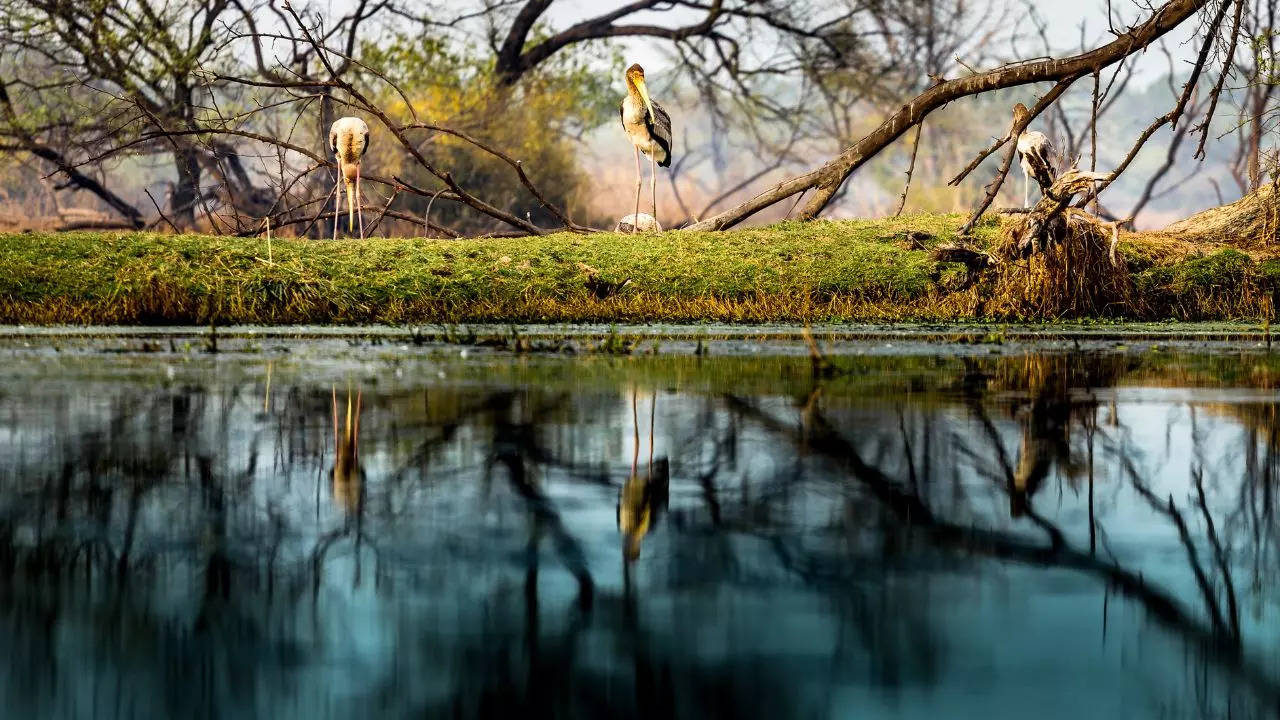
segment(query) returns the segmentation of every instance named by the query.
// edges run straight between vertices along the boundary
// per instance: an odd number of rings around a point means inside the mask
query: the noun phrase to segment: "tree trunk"
[[[1260,187],[1262,174],[1261,169],[1261,144],[1266,111],[1266,96],[1259,92],[1260,97],[1255,100],[1250,123],[1248,142],[1248,192],[1254,192]]]
[[[170,220],[180,227],[189,228],[195,225],[195,210],[199,201],[201,170],[197,151],[190,149],[178,149],[173,152],[177,178],[170,201]]]
[[[521,9],[514,19],[506,37],[495,58],[495,73],[501,86],[511,86],[516,82],[527,68],[524,62],[523,53],[528,36],[538,20],[551,4],[552,0],[529,0]]]

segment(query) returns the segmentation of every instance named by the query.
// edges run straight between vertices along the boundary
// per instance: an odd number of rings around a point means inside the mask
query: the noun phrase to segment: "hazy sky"
[[[1085,0],[1078,2],[1063,0],[1027,0],[1047,20],[1051,39],[1060,55],[1079,51],[1081,21],[1085,24],[1086,38],[1093,44],[1108,41],[1106,0]],[[559,29],[589,15],[594,15],[625,4],[624,0],[555,0],[546,17]],[[624,41],[628,60],[656,69],[667,64],[667,53],[663,43],[652,40]],[[1148,81],[1162,75],[1167,70],[1167,62],[1161,53],[1154,49],[1139,65],[1140,77]],[[639,14],[635,19],[658,24],[671,25],[696,19],[699,15],[686,11]],[[1129,23],[1145,19],[1150,11],[1130,0],[1114,0],[1113,7],[1117,14]],[[1170,34],[1169,43],[1176,55],[1191,56],[1195,51],[1187,49],[1184,43],[1191,34],[1191,28],[1187,27]],[[1019,0],[992,0],[1006,3],[1012,18],[1023,12],[1027,4]]]

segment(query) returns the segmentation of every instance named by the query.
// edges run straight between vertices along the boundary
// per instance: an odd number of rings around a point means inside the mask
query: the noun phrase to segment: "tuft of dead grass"
[[[1280,244],[1280,189],[1280,177],[1236,202],[1204,211],[1166,227],[1164,232],[1190,241],[1218,243],[1241,249],[1253,249],[1273,247]]]
[[[1117,317],[1132,313],[1135,308],[1131,280],[1124,257],[1112,251],[1115,227],[1080,209],[1068,208],[1043,228],[1044,248],[1024,258],[1019,246],[1024,244],[1023,217],[1006,221],[992,250],[999,262],[994,269],[995,279],[987,289],[986,312],[1003,318],[1048,320],[1070,317]]]

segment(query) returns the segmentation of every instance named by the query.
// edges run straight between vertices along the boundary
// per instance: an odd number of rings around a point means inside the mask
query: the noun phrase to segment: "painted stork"
[[[364,239],[362,203],[356,203],[360,198],[360,162],[369,145],[369,129],[366,123],[359,118],[349,116],[338,119],[332,124],[329,135],[329,144],[339,166],[339,176],[335,192],[334,240],[337,238],[341,199],[341,187],[345,183],[348,202],[349,225],[348,232],[353,232],[356,216],[359,216],[360,238]]]
[[[634,148],[636,165],[636,191],[635,216],[639,216],[640,198],[642,185],[641,152],[649,157],[651,165],[651,182],[654,219],[658,215],[656,207],[656,167],[670,167],[672,158],[672,132],[670,115],[657,103],[650,99],[645,82],[645,72],[639,64],[633,64],[626,70],[625,77],[628,93],[619,106],[622,126]],[[632,232],[638,232],[637,223],[632,223]]]
[[[1054,161],[1055,151],[1049,139],[1044,133],[1037,131],[1029,131],[1025,130],[1017,136],[1016,146],[1024,176],[1024,208],[1029,206],[1029,180],[1034,177],[1043,194],[1051,187],[1056,176]],[[1019,103],[1014,106],[1013,113],[1015,128],[1028,117],[1029,112],[1025,105]]]

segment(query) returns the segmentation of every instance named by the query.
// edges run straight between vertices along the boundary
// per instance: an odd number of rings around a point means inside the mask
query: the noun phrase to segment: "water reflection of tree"
[[[976,434],[926,424],[910,433],[905,413],[899,410],[897,431],[902,460],[895,463],[884,450],[894,444],[894,431],[883,428],[870,432],[862,425],[851,436],[843,433],[809,402],[801,412],[799,429],[748,401],[730,397],[729,402],[742,416],[837,466],[856,483],[858,499],[874,499],[877,508],[890,514],[900,529],[929,540],[935,547],[1030,565],[1075,570],[1098,577],[1107,589],[1131,598],[1167,628],[1186,638],[1204,660],[1245,681],[1272,709],[1280,703],[1280,687],[1269,669],[1255,665],[1243,648],[1230,545],[1224,541],[1206,496],[1204,459],[1198,436],[1189,507],[1155,495],[1119,437],[1099,438],[1100,405],[1091,389],[1112,386],[1133,364],[1120,357],[1093,358],[1077,355],[1019,357],[984,371],[973,363],[960,388],[971,417],[981,431]],[[1140,568],[1128,569],[1109,551],[1099,558],[1097,544],[1105,536],[1094,514],[1094,452],[1100,441],[1118,456],[1128,485],[1175,528],[1200,595],[1188,605],[1176,589],[1164,589],[1148,581]],[[1039,542],[1014,526],[1004,529],[954,487],[949,500],[939,503],[938,480],[916,457],[912,447],[942,443],[944,437],[1005,495],[1010,518],[1026,518],[1043,534]],[[1052,474],[1074,486],[1083,478],[1088,484],[1088,550],[1076,549],[1067,532],[1034,510],[1035,498]],[[1269,520],[1266,512],[1236,510],[1232,518],[1259,529],[1252,538],[1256,547]],[[1241,497],[1267,497],[1256,489],[1272,479],[1260,480],[1253,467],[1267,467],[1266,460],[1250,462]],[[1016,447],[1010,448],[991,413],[993,409],[1006,415],[1016,427]],[[842,557],[827,558],[828,567],[837,567]],[[884,470],[899,467],[897,476]],[[1261,412],[1272,417],[1274,407]]]
[[[261,656],[289,658],[316,651],[280,624],[307,606],[318,623],[324,582],[435,588],[439,600],[458,591],[458,568],[515,567],[517,581],[478,586],[465,633],[406,616],[399,621],[408,664],[364,699],[375,707],[461,716],[511,714],[644,716],[686,714],[800,716],[812,708],[784,703],[791,673],[847,675],[863,671],[881,687],[930,682],[948,662],[942,631],[915,584],[893,582],[906,565],[945,567],[961,555],[1078,571],[1132,600],[1210,659],[1274,701],[1276,684],[1242,651],[1224,586],[1236,549],[1253,529],[1270,527],[1271,444],[1259,441],[1257,461],[1240,494],[1249,498],[1210,541],[1201,529],[1213,510],[1204,497],[1150,502],[1176,528],[1206,580],[1197,599],[1159,587],[1111,555],[1091,516],[1088,544],[1051,518],[1053,480],[1093,492],[1093,452],[1124,453],[1121,435],[1097,420],[1107,409],[1087,389],[1112,385],[1129,367],[1124,360],[1060,356],[974,362],[944,396],[857,398],[836,383],[802,394],[793,408],[776,399],[685,398],[682,417],[661,417],[672,461],[666,473],[604,462],[584,449],[577,427],[608,427],[618,419],[617,394],[591,399],[552,387],[368,393],[349,423],[335,422],[333,390],[284,386],[271,413],[246,426],[237,411],[260,404],[247,387],[117,391],[109,408],[90,413],[71,406],[52,414],[61,428],[44,454],[24,464],[0,463],[0,603],[45,615],[49,635],[26,645],[53,648],[57,619],[85,610],[85,587],[108,592],[120,622],[95,625],[103,653],[140,645],[167,648],[168,661],[149,686],[180,688],[164,696],[164,714],[181,715],[209,701],[235,706],[226,689],[287,682],[287,672],[252,677]],[[742,657],[734,667],[686,662],[674,650],[715,616],[715,600],[655,619],[653,593],[688,593],[713,585],[744,593],[793,583],[819,596],[839,623],[827,665],[781,673],[757,658]],[[634,581],[621,593],[602,585],[590,551],[600,539],[574,527],[574,506],[556,499],[565,484],[594,491],[610,505],[662,474],[686,488],[658,524],[653,509]],[[131,589],[188,578],[198,589],[185,623],[139,603]],[[407,677],[438,670],[426,657],[450,670],[448,691],[425,700],[406,691]],[[591,662],[588,649],[604,645],[626,668]],[[1140,493],[1151,473],[1135,460],[1125,478]],[[961,473],[961,460],[991,471],[976,486]],[[1265,529],[1256,536],[1260,554],[1274,545]],[[573,585],[570,603],[555,588],[562,577]],[[610,555],[615,564],[627,541],[624,529]],[[42,675],[39,662],[26,671],[32,689]],[[638,435],[640,422],[627,406],[625,415]],[[364,558],[374,559],[372,574],[358,571]],[[1209,472],[1196,488],[1223,481]],[[761,467],[761,453],[779,460]]]

